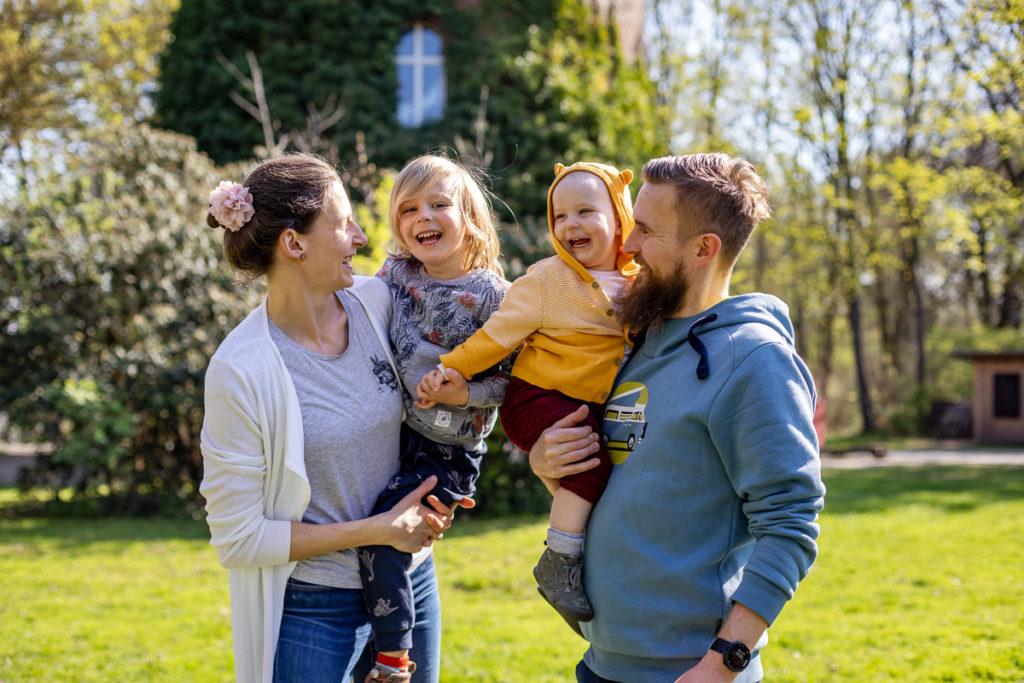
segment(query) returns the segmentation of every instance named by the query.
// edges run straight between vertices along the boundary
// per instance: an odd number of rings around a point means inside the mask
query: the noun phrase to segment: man
[[[767,630],[817,557],[818,516],[824,499],[816,437],[812,422],[815,394],[811,376],[796,352],[786,305],[764,293],[729,297],[729,284],[734,264],[757,224],[770,215],[766,185],[749,163],[720,153],[659,158],[646,163],[634,210],[636,226],[623,246],[642,268],[633,286],[616,301],[624,324],[641,337],[605,408],[602,434],[615,464],[608,488],[595,507],[585,535],[583,582],[594,609],[595,620],[579,625],[590,646],[576,670],[579,682],[661,683],[720,680],[757,681],[764,677],[758,652],[767,642]],[[595,439],[566,419],[540,437],[530,459],[545,483],[590,464],[564,465]]]

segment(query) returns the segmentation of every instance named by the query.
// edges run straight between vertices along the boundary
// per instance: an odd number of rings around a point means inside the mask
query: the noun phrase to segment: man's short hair
[[[704,153],[700,154],[668,156],[650,160],[642,169],[642,178],[645,183],[674,185],[676,193],[676,203],[681,216],[681,224],[691,226],[697,233],[712,232],[719,236],[722,242],[721,256],[730,266],[735,262],[756,226],[772,214],[767,197],[768,189],[764,180],[757,174],[753,165],[745,160],[722,153]]]

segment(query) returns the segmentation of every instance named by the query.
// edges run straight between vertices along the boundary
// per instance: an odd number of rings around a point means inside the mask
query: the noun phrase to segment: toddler
[[[498,310],[468,340],[440,358],[444,369],[429,372],[418,385],[420,400],[441,401],[439,391],[449,392],[521,346],[499,414],[507,437],[521,449],[528,452],[544,429],[585,403],[591,408],[586,422],[598,434],[601,409],[632,346],[616,316],[610,300],[633,278],[639,268],[621,247],[634,225],[629,187],[633,172],[598,163],[580,162],[569,166],[555,165],[555,177],[548,194],[548,220],[556,255],[539,261],[512,284]],[[540,594],[579,632],[578,622],[593,619],[593,612],[581,585],[583,535],[591,509],[605,488],[612,464],[604,445],[598,453],[601,465],[591,470],[561,479],[553,500],[545,550],[534,570]]]
[[[487,434],[492,430],[508,381],[512,358],[507,351],[457,392],[449,385],[440,389],[438,396],[447,405],[435,406],[412,401],[420,377],[436,365],[439,356],[466,339],[496,310],[508,286],[498,262],[499,244],[488,199],[467,168],[441,156],[426,155],[409,162],[398,175],[390,198],[389,223],[398,253],[390,256],[376,275],[388,283],[395,303],[390,336],[408,410],[402,428],[402,450],[400,470],[377,501],[374,513],[388,510],[430,475],[437,475],[439,481],[432,493],[448,506],[462,500],[470,507]],[[366,681],[408,682],[415,665],[408,660],[414,613],[409,575],[412,556],[388,546],[371,546],[358,549],[364,596],[373,627],[377,661]]]

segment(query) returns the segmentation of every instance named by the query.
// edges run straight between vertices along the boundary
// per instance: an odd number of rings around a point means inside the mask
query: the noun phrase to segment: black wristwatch
[[[709,649],[722,653],[725,666],[733,672],[741,672],[745,670],[749,664],[751,659],[751,654],[749,648],[743,643],[738,641],[732,642],[720,638],[716,638],[711,645]]]

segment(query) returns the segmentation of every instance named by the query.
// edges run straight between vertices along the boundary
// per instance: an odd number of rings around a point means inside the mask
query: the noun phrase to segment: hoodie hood
[[[788,306],[778,298],[767,294],[755,293],[726,298],[698,315],[676,319],[668,319],[659,329],[650,331],[644,344],[645,353],[655,357],[672,353],[682,344],[688,344],[699,357],[693,370],[698,379],[704,380],[715,372],[712,347],[722,341],[729,341],[735,347],[744,345],[749,338],[751,343],[765,338],[763,327],[769,327],[779,339],[790,347],[795,347],[794,331],[789,316]],[[750,330],[750,324],[756,325],[762,329]]]
[[[585,282],[590,282],[594,278],[561,244],[555,237],[552,198],[555,187],[569,174],[575,172],[585,172],[594,175],[604,183],[608,191],[621,228],[616,261],[616,267],[623,276],[631,277],[639,273],[639,267],[630,256],[623,251],[622,245],[634,227],[634,222],[629,184],[633,178],[632,170],[626,169],[621,171],[610,165],[593,162],[578,162],[568,166],[556,162],[554,169],[556,176],[548,191],[547,207],[550,237],[559,257],[579,274]]]

